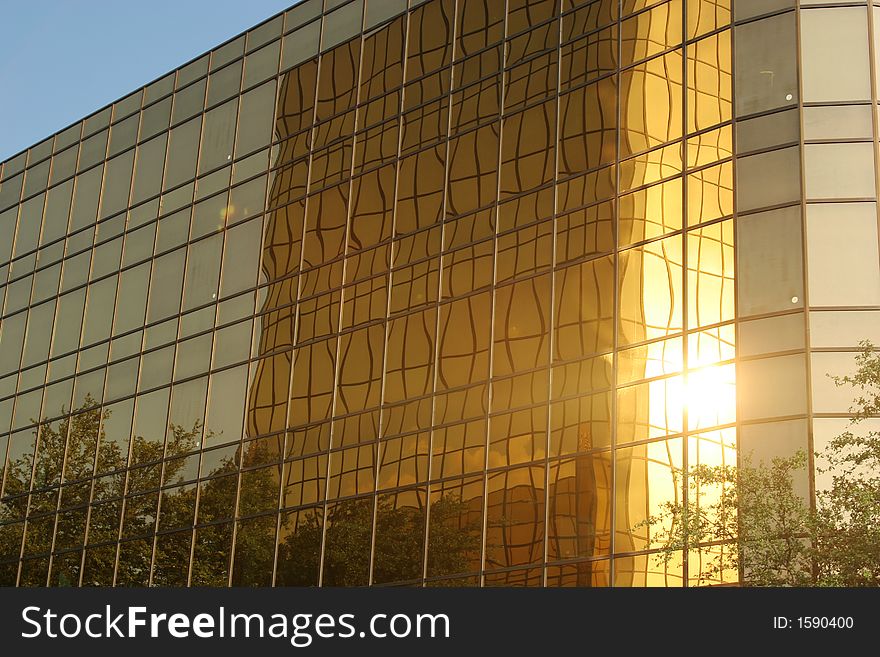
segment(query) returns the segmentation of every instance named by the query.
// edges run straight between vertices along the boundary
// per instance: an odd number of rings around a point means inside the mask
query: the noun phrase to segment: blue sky
[[[261,21],[297,2],[291,0],[0,0],[0,162]]]

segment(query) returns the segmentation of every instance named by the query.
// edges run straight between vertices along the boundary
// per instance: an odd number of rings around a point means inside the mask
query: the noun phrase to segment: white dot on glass
[[[791,302],[794,303],[798,303],[799,299],[797,296],[793,296],[791,299]]]
[[[790,101],[793,99],[793,95],[791,94],[787,94],[785,99],[788,101]]]

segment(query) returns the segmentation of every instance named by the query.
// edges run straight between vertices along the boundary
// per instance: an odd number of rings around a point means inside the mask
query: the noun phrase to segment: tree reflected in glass
[[[192,463],[197,462],[203,429],[201,421],[188,428],[171,424],[164,441],[136,435],[130,440],[116,440],[105,431],[112,410],[96,408],[91,397],[63,420],[42,423],[34,430],[35,446],[8,463],[4,494],[0,503],[0,583],[5,585],[50,586],[187,586],[272,586],[278,534],[276,586],[315,586],[319,579],[322,540],[326,540],[322,584],[332,586],[352,586],[368,584],[372,549],[374,583],[418,581],[423,573],[426,505],[396,505],[394,493],[346,500],[328,505],[326,516],[321,506],[278,514],[280,465],[240,471],[239,463],[266,462],[268,456],[238,449],[226,456],[196,484]],[[438,573],[464,573],[479,568],[479,525],[468,518],[469,507],[455,495],[443,495],[432,504],[427,571]],[[25,562],[19,575],[19,554]],[[96,458],[102,475],[96,476]]]

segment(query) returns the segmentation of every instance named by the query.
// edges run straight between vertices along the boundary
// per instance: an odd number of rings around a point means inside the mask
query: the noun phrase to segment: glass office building
[[[764,458],[819,446],[844,427],[851,398],[825,375],[848,372],[859,339],[880,339],[880,277],[876,175],[879,12],[863,0],[307,0],[3,163],[0,173],[0,584],[25,586],[376,585],[439,586],[678,586],[736,582],[736,572],[707,583],[700,573],[726,546],[706,546],[661,563],[646,519],[690,494],[680,471],[698,464],[734,464],[745,452]],[[797,483],[806,496],[820,483],[810,472]]]

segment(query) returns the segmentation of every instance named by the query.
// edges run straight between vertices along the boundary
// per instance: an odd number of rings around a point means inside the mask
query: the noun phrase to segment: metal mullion
[[[94,503],[94,497],[96,482],[98,459],[100,451],[102,430],[104,419],[103,405],[102,407],[98,427],[98,433],[93,458],[93,463],[89,497],[87,504],[86,515],[86,523],[83,540],[83,544],[78,582],[78,586],[82,588],[85,567],[92,508]]]
[[[113,579],[113,585],[115,585],[118,574],[119,557],[121,553],[121,542],[123,522],[127,506],[128,496],[129,476],[131,468],[131,458],[133,450],[134,440],[133,432],[134,428],[134,420],[136,413],[139,394],[136,386],[135,392],[133,396],[132,417],[129,436],[129,448],[125,468],[125,478],[121,503],[120,519],[116,545],[117,548]],[[153,564],[155,548],[155,536],[158,525],[158,514],[162,496],[160,490],[157,501],[156,514],[156,519],[153,531],[153,545],[151,549],[150,566],[148,577],[148,584],[152,583]],[[143,329],[137,329],[142,331],[141,338],[141,346],[138,353],[137,382],[139,385],[144,348],[144,343],[146,335],[146,323]],[[169,153],[170,145],[170,139],[167,138],[171,130],[166,131],[165,155],[163,162],[162,183],[164,183],[167,158]],[[135,170],[138,162],[137,156],[133,165],[131,187],[129,191],[129,205],[133,191]],[[155,252],[155,246],[158,233],[158,218],[156,221],[156,229],[153,236],[153,248],[151,251]],[[150,280],[152,280],[152,276],[155,265],[155,257],[151,257],[149,261],[150,263]],[[145,303],[145,321],[147,311],[152,297],[149,293],[149,285],[148,287],[148,294]],[[116,316],[116,309],[114,304],[114,314],[111,329],[110,341],[112,344],[113,336],[113,326],[115,326]],[[160,488],[161,490],[161,478],[164,472],[164,444],[163,446],[163,458],[160,469]],[[179,334],[179,322],[180,310],[182,302],[182,294],[181,299],[176,316],[178,323],[178,336]],[[121,273],[117,271],[117,299],[119,291],[119,280],[121,280]],[[127,238],[129,232],[125,231],[123,234],[123,245]],[[161,198],[164,193],[160,183],[160,190],[157,198]],[[166,409],[167,414],[171,403],[169,386],[169,400]],[[199,147],[199,154],[201,149],[201,132],[200,130]],[[166,429],[166,436],[163,436],[163,444],[166,440],[167,434],[167,426]],[[142,115],[143,109],[143,101],[141,102],[142,107],[139,111]],[[162,321],[166,321],[171,318],[167,318]],[[106,386],[106,374],[105,376],[105,388]],[[136,330],[129,333],[134,334]],[[176,340],[175,342],[175,352],[176,350]],[[148,201],[141,205],[145,205]]]
[[[330,442],[328,456],[328,473],[326,484],[328,492],[330,479],[335,434],[334,427],[341,376],[341,360],[340,355],[342,338],[345,333],[343,329],[343,320],[348,260],[352,218],[353,202],[352,196],[356,156],[358,143],[357,134],[363,64],[363,55],[365,38],[364,29],[365,12],[362,11],[360,29],[358,35],[347,42],[356,38],[359,42],[358,55],[358,69],[355,83],[355,97],[354,110],[350,108],[336,115],[341,117],[350,110],[355,113],[352,131],[352,149],[349,167],[348,192],[346,202],[346,221],[343,239],[342,276],[339,291],[339,307],[337,321],[334,382],[330,418]],[[371,544],[368,571],[368,585],[372,583],[372,571],[375,540],[375,531],[371,531]],[[376,483],[374,479],[373,494],[372,530],[375,530],[376,504]],[[378,469],[378,439],[373,447],[374,471]],[[336,46],[325,53],[326,54],[336,51]],[[324,529],[326,541],[326,518],[325,516]],[[339,184],[326,188],[338,187]],[[337,141],[343,142],[346,137]],[[339,449],[340,454],[345,450]]]
[[[18,573],[16,579],[16,585],[19,585],[23,564],[24,545],[27,539],[27,531],[29,523],[31,500],[33,489],[33,482],[40,445],[42,430],[41,432],[42,424],[38,423],[34,428],[36,432],[34,444],[33,457],[30,479],[28,483],[28,498],[21,541],[19,548]],[[17,406],[21,372],[24,361],[24,357],[28,335],[30,331],[30,312],[32,305],[32,299],[35,277],[31,274],[25,274],[31,276],[31,281],[30,290],[28,294],[28,300],[23,309],[19,312],[24,315],[26,320],[24,334],[22,338],[21,354],[19,356],[19,360],[18,373],[16,385],[16,395],[13,399],[12,419],[15,419],[15,411]],[[53,525],[53,535],[50,544],[49,564],[46,575],[46,582],[48,583],[51,572],[52,558],[51,551],[54,546],[55,530],[57,523],[58,500],[56,500],[55,522]],[[16,229],[13,241],[12,255],[14,253],[14,248],[18,238],[18,229],[20,228],[21,214],[21,197],[23,193],[24,186],[22,186],[22,191],[19,196],[19,208],[16,220]],[[7,455],[11,453],[13,436],[16,433],[11,425],[7,445]],[[40,409],[42,412],[43,398],[45,397],[46,379],[48,372],[48,361],[47,364],[47,372],[43,377],[42,387],[43,392],[41,396]],[[7,272],[7,282],[11,274],[13,258],[10,261],[10,266]],[[60,499],[61,477],[59,474],[58,494]],[[54,323],[55,317],[53,314],[53,338],[54,336]],[[71,199],[71,212],[73,204],[73,193]],[[56,293],[55,299],[57,311],[57,300],[58,296]],[[86,307],[84,303],[84,318]],[[103,185],[103,171],[102,173],[102,187]],[[45,210],[46,199],[43,206]],[[40,233],[42,236],[42,224]],[[38,239],[38,250],[39,248],[39,237]],[[105,147],[105,157],[106,155],[106,145]],[[66,449],[65,451],[65,461],[66,459]]]
[[[19,548],[18,569],[15,585],[19,586],[23,563],[24,546],[27,539],[27,530],[30,523],[30,513],[33,485],[33,480],[35,472],[40,439],[40,433],[38,430],[34,441],[33,458],[33,462],[31,466],[31,473],[29,483],[28,481],[27,503],[21,540]],[[7,450],[11,452],[11,443],[15,433],[14,431],[9,434],[9,438]]]
[[[13,315],[24,314],[25,321],[16,375],[15,392],[13,398],[6,454],[11,454],[13,437],[16,432],[14,426],[15,411],[17,406],[21,372],[27,340],[31,300],[33,293],[34,277],[32,276],[27,302],[24,307]],[[30,510],[30,497],[33,486],[33,479],[39,446],[39,424],[36,425],[37,435],[34,442],[34,461],[31,468],[31,475],[28,484],[28,499],[24,521],[24,526],[19,551],[19,558],[18,563],[20,576],[24,545],[27,533],[28,518]],[[25,183],[23,178],[22,189],[19,193],[19,200],[9,208],[18,207],[16,214],[16,227],[13,237],[13,242],[10,252],[10,258],[5,277],[7,284],[11,278],[12,264],[17,258],[14,257],[21,217],[21,200]],[[8,463],[4,462],[4,480],[0,484],[4,484]],[[44,377],[43,387],[45,387],[45,375]],[[22,174],[26,177],[23,167]],[[4,301],[4,308],[8,297]],[[18,584],[18,575],[15,583]],[[7,376],[13,375],[10,372]],[[40,405],[42,409],[42,399]],[[22,277],[32,274],[26,274]]]
[[[18,401],[18,388],[22,364],[27,338],[27,323],[26,323],[23,337],[18,369],[16,373],[16,391],[13,397],[13,407],[11,411],[11,425],[9,429],[7,445],[7,453],[11,453],[13,436],[17,432],[14,428],[15,409]],[[32,463],[30,479],[28,483],[28,498],[33,488],[33,478],[39,446],[39,423],[34,427],[37,431],[37,435],[34,442],[34,462]],[[22,557],[24,540],[26,535],[26,526],[22,538],[22,545],[19,556],[20,561]],[[27,308],[19,312],[25,315],[27,320],[30,311]],[[29,500],[25,517],[26,524],[30,508],[30,500]],[[19,432],[27,429],[27,425],[23,428],[18,429]],[[42,400],[40,405],[42,408]]]
[[[878,110],[878,88],[877,77],[879,72],[877,59],[878,49],[878,32],[876,22],[880,9],[873,2],[869,2],[867,8],[867,18],[869,45],[872,121],[875,177],[875,196],[880,194],[880,143],[878,143],[878,120],[880,120],[880,110]],[[815,478],[815,445],[811,421],[808,446],[809,452],[811,498],[815,504],[816,491]],[[877,209],[878,247],[880,246],[880,198],[875,200],[875,209]],[[809,336],[809,324],[807,320],[806,327]],[[810,343],[806,344],[811,347]]]
[[[135,396],[132,407],[132,418],[129,424],[129,442],[124,472],[124,479],[122,496],[120,499],[120,514],[117,529],[117,534],[115,546],[115,553],[113,571],[111,586],[115,586],[118,570],[119,557],[121,550],[121,542],[123,522],[127,506],[127,498],[132,455],[134,442],[133,437],[134,420],[137,406],[137,399]],[[140,359],[139,357],[138,372],[138,380],[140,377]]]
[[[292,376],[288,375],[288,393],[284,405],[284,417],[285,429],[281,443],[282,449],[278,459],[279,483],[273,551],[272,570],[270,574],[270,586],[274,587],[276,582],[283,502],[285,459],[288,447],[288,437],[289,433],[286,429],[292,385]],[[272,172],[271,145],[269,145],[270,154],[267,173],[266,202],[267,211],[261,219],[262,225],[261,254],[264,250],[269,221],[268,201],[276,178]],[[275,82],[276,88],[276,101],[273,108],[273,126],[277,126],[279,100],[281,92],[281,76],[286,74],[280,73],[280,60],[283,50],[280,46],[279,51],[279,72],[272,78]],[[260,311],[256,306],[258,295],[259,281],[257,281],[254,291],[254,313],[251,337],[253,350],[253,342],[258,330],[258,321],[262,326],[262,319]],[[249,356],[249,363],[253,363],[255,368],[264,360],[258,354],[255,359],[252,352]],[[290,354],[291,374],[293,365],[293,349],[291,348]],[[294,310],[294,337],[296,329],[296,322],[295,305]],[[273,127],[273,139],[277,128]],[[244,421],[247,426],[247,413]],[[221,265],[221,282],[223,270]]]
[[[163,486],[165,473],[165,460],[167,456],[167,445],[171,406],[173,402],[173,365],[172,367],[172,381],[168,385],[169,392],[166,410],[166,417],[165,434],[163,438],[163,451],[160,463],[160,475],[159,488],[156,506],[156,516],[153,533],[153,545],[151,553],[148,581],[148,585],[152,587],[155,562],[155,555],[162,500],[164,496]],[[143,357],[143,341],[145,337],[145,331],[142,335],[142,345],[138,368],[138,379],[140,379],[140,362]],[[177,358],[177,340],[174,344],[174,359],[172,363],[176,364]],[[150,271],[151,279],[155,259],[151,259]],[[154,236],[154,252],[155,244],[158,234],[158,224]],[[137,403],[137,392],[136,390],[135,407]],[[179,323],[178,325],[178,337],[179,335]]]
[[[282,441],[282,449],[277,466],[279,473],[279,479],[278,500],[276,510],[276,519],[273,551],[272,570],[270,574],[270,587],[276,586],[278,556],[280,544],[281,521],[284,497],[284,474],[287,464],[285,457],[288,447],[288,436],[290,432],[285,429]],[[288,393],[287,400],[285,404],[285,425],[288,410],[290,395],[290,390],[292,386],[292,377],[288,377]]]
[[[681,235],[682,271],[681,275],[682,295],[682,384],[684,395],[682,410],[682,441],[681,454],[683,474],[681,481],[681,499],[685,509],[689,508],[688,484],[689,418],[688,392],[689,378],[689,272],[688,245],[691,226],[688,225],[688,182],[689,178],[687,156],[688,132],[690,105],[688,96],[690,79],[688,68],[689,46],[687,36],[688,15],[687,2],[682,2],[682,42],[681,46],[682,58],[682,138],[680,143],[682,164],[681,178],[682,182],[682,228]],[[686,543],[682,551],[682,587],[688,587],[689,579],[689,539],[687,526],[685,528]],[[675,485],[675,476],[673,471],[673,485]],[[667,439],[667,451],[670,443]]]
[[[62,468],[59,474],[58,495],[56,500],[55,517],[55,521],[53,524],[53,532],[50,545],[49,566],[47,572],[47,580],[46,585],[51,586],[52,567],[54,563],[54,553],[59,521],[59,515],[63,493],[64,479],[64,474],[66,469],[71,429],[74,415],[70,415],[68,421],[68,429],[65,438],[65,442],[64,453],[62,461]],[[43,426],[48,425],[50,422],[45,422],[38,425],[42,431]],[[100,406],[97,409],[99,414],[101,413]]]
[[[167,450],[167,437],[168,425],[166,421],[166,430],[163,439],[163,452],[160,463],[160,478],[156,504],[155,523],[153,529],[152,544],[148,577],[148,585],[152,586],[155,560],[155,553],[160,512],[163,495],[162,484],[164,479],[165,461]],[[159,199],[163,194],[161,189],[164,185],[166,169],[166,165],[170,151],[170,128],[166,131],[165,157],[163,161],[162,184],[160,184],[160,190]],[[141,346],[138,357],[138,384],[140,381],[140,373],[144,350],[144,344],[146,333],[145,328],[137,330],[143,331],[141,337]],[[155,253],[155,247],[159,232],[158,219],[156,219],[151,252]],[[169,396],[166,408],[166,417],[170,418],[170,409],[172,401],[171,385],[169,385]],[[156,259],[153,255],[149,260],[150,264],[150,281],[152,278]],[[133,424],[138,398],[138,392],[136,388],[134,399],[132,422]],[[126,481],[125,488],[127,494],[128,480],[128,474],[131,467],[130,459],[126,468]],[[133,166],[131,187],[129,191],[129,204],[133,192],[134,170]],[[148,296],[144,307],[145,318],[150,299],[148,285]],[[174,344],[175,352],[174,361],[176,364],[177,352],[177,339]],[[117,300],[119,293],[119,281],[121,281],[121,269],[117,284]],[[177,334],[179,337],[179,317],[181,309],[179,304],[178,309],[178,330]],[[126,231],[123,235],[125,242],[130,233]],[[123,518],[127,496],[123,500]],[[113,335],[113,329],[111,328],[110,340],[112,345]],[[201,152],[201,130],[198,148]],[[115,308],[113,327],[117,318]],[[130,443],[133,443],[134,436],[130,434]],[[128,269],[133,269],[135,265]]]
[[[451,42],[447,45],[450,50],[449,77],[449,89],[445,95],[447,102],[447,114],[446,133],[442,143],[444,147],[444,180],[441,223],[440,228],[440,252],[437,256],[438,268],[437,299],[432,305],[435,310],[432,385],[432,390],[424,399],[430,397],[431,409],[431,427],[428,433],[427,479],[425,483],[426,505],[423,535],[421,579],[420,586],[424,588],[428,567],[432,487],[431,480],[433,469],[433,444],[435,428],[437,387],[440,347],[440,317],[441,313],[443,248],[447,210],[449,158],[452,120],[452,104],[455,91],[454,76],[456,63],[455,59],[458,30],[459,2],[454,0],[453,5]],[[408,19],[406,35],[406,50],[403,79],[406,80],[406,67],[409,57],[409,42],[411,19]],[[418,82],[443,72],[443,67],[415,80],[404,83],[403,90],[411,83]],[[397,154],[399,163],[402,157],[403,131],[400,131]],[[442,145],[438,143],[433,146],[417,149],[413,153],[425,152]],[[423,431],[402,435],[415,438],[417,445],[419,436]],[[401,117],[404,113],[405,96],[403,91],[401,95]],[[395,193],[395,228],[397,215],[397,198]],[[435,258],[430,256],[420,262],[429,263]],[[442,102],[442,95],[430,102]],[[430,103],[424,103],[409,111]],[[388,307],[390,312],[390,294]],[[425,228],[426,232],[432,228]]]
[[[236,488],[234,508],[231,522],[232,526],[232,533],[230,551],[227,557],[227,586],[232,586],[235,550],[236,545],[238,522],[237,518],[240,499],[242,474],[242,462],[243,454],[240,446],[239,451],[239,459],[236,469]],[[236,105],[236,118],[232,143],[232,157],[228,165],[224,165],[218,169],[218,171],[227,166],[230,168],[230,181],[226,191],[232,187],[232,167],[235,157],[236,141],[241,114],[240,110],[242,97],[245,71],[245,57],[243,54],[241,58],[242,66],[242,71],[239,82],[238,89],[238,93],[230,98],[217,104],[217,106],[235,99]],[[214,318],[212,324],[212,361],[213,359],[215,330],[217,317],[217,309],[220,301],[215,298],[214,311]],[[240,426],[238,442],[241,447],[243,444],[243,432],[247,422],[247,413],[245,413]],[[221,265],[218,271],[217,278],[217,287],[219,295],[219,284],[222,273],[222,250],[221,253]],[[187,265],[184,276],[184,284],[189,267],[189,247],[187,247]],[[222,232],[224,238],[223,241],[225,246],[226,234],[227,228],[224,220],[224,226]],[[206,402],[210,401],[211,389],[209,377],[209,390],[206,396]],[[199,162],[201,162],[201,150],[202,138],[200,135],[199,158]],[[249,372],[251,360],[249,352],[247,367]],[[252,344],[254,327],[252,324],[251,329],[251,346]],[[180,335],[180,325],[178,325],[178,340]],[[181,304],[181,321],[183,316],[183,309]],[[274,77],[278,78],[278,73],[277,69]],[[207,106],[203,115],[206,117],[207,111]],[[194,550],[195,541],[193,539],[192,546]],[[207,118],[203,118],[203,127],[206,120]],[[170,412],[170,398],[169,400],[169,414]],[[200,457],[200,471],[201,469],[201,455]],[[164,473],[164,459],[163,461],[163,475]],[[281,50],[279,46],[279,59]],[[208,91],[206,87],[206,100]],[[198,176],[198,166],[197,168],[197,178]],[[157,528],[158,526],[158,516],[157,518]]]
[[[195,551],[195,545],[197,537],[197,531],[195,527],[197,523],[198,519],[196,515],[198,509],[201,496],[202,486],[201,471],[202,465],[202,458],[205,448],[204,437],[199,442],[199,462],[194,483],[195,487],[195,496],[193,500],[193,518],[190,528],[190,552],[187,564],[186,586],[190,586],[192,578],[192,564]],[[190,211],[195,206],[195,193],[196,181],[198,178],[198,166],[202,151],[202,136],[204,132],[205,118],[207,111],[204,105],[205,101],[203,98],[202,103],[202,110],[197,114],[201,128],[199,131],[199,137],[197,147],[199,156],[196,160],[196,170],[192,180],[181,184],[173,189],[183,189],[186,185],[193,184],[193,199],[190,203]],[[180,328],[180,319],[183,301],[183,289],[181,286],[181,303],[178,307],[178,311],[176,317],[178,322],[175,343],[175,353],[174,360],[176,365],[177,359],[177,344],[179,344]],[[192,214],[190,214],[190,228],[187,232],[186,240],[181,246],[170,249],[165,253],[172,253],[182,247],[189,251],[190,237],[189,235],[192,231]],[[207,413],[208,396],[211,390],[207,390],[205,396],[205,403],[202,407],[202,416],[205,417]],[[153,243],[153,250],[155,253],[155,240],[158,239],[160,218],[156,218],[156,236]],[[152,271],[156,261],[155,254],[150,261],[150,277],[152,280]],[[154,562],[151,559],[150,568],[150,582],[152,583]],[[187,255],[185,252],[184,257],[184,282],[186,279],[186,265]],[[166,147],[166,160],[171,146],[169,137]],[[169,403],[168,410],[170,418],[171,403],[174,402],[169,393]],[[206,74],[205,79],[205,97],[207,97],[208,87]],[[154,321],[153,325],[157,326],[168,319]],[[145,325],[142,340],[146,339],[146,330],[147,326]],[[159,198],[168,193],[168,191],[160,191]],[[205,435],[205,426],[202,422],[202,434]],[[163,459],[162,475],[164,478],[164,461]],[[163,176],[162,180],[164,188],[165,179],[163,170]],[[157,515],[156,524],[157,530],[159,521]],[[172,370],[172,389],[174,383]],[[197,376],[193,376],[191,380],[196,380]],[[149,298],[147,301],[147,308],[149,308]],[[187,121],[197,118],[194,116]],[[161,492],[159,502],[161,506]],[[213,349],[213,338],[212,340],[212,351]],[[141,348],[143,351],[143,341]]]
[[[429,394],[431,406],[431,428],[428,434],[427,479],[425,487],[426,499],[426,508],[423,535],[421,581],[419,586],[424,587],[427,576],[429,551],[431,496],[433,488],[431,483],[436,410],[436,403],[440,348],[440,324],[442,289],[442,270],[443,248],[447,209],[449,158],[452,118],[452,106],[454,91],[455,53],[458,30],[459,0],[453,0],[452,25],[451,41],[448,46],[450,50],[449,77],[449,89],[445,96],[447,100],[447,113],[446,134],[444,140],[444,178],[442,210],[440,229],[440,252],[437,256],[438,266],[437,300],[432,305],[435,311],[433,355],[432,389]],[[409,41],[412,12],[409,12],[407,25],[403,80],[406,80],[406,68],[409,57]],[[442,72],[442,68],[409,82],[405,82],[403,88]],[[402,158],[403,130],[400,131],[398,145],[398,165]],[[401,117],[405,112],[405,90],[401,95]],[[425,152],[438,147],[439,143],[433,146],[417,149],[413,153]],[[423,431],[403,435],[403,437],[412,436],[418,445],[418,437]],[[395,229],[397,214],[397,198],[395,193]],[[429,263],[434,258],[430,256],[421,262]],[[441,102],[443,95],[430,102]],[[389,295],[389,310],[391,300]]]
[[[559,205],[556,187],[559,176],[560,147],[562,134],[560,126],[561,120],[561,99],[560,92],[562,84],[561,60],[562,56],[562,19],[561,12],[556,16],[558,33],[557,46],[557,72],[556,87],[554,96],[556,108],[555,117],[554,153],[553,196],[553,232],[551,266],[549,271],[550,293],[550,314],[548,326],[548,348],[547,415],[545,445],[545,498],[544,521],[544,543],[542,573],[542,583],[545,589],[548,585],[548,570],[550,531],[550,512],[551,500],[550,491],[551,445],[553,402],[553,364],[555,341],[555,325],[557,309],[556,293],[557,242]],[[556,464],[562,462],[557,460]]]
[[[611,421],[610,432],[611,444],[609,497],[611,501],[610,507],[609,568],[609,586],[613,586],[616,572],[616,548],[617,490],[616,492],[618,447],[617,440],[617,419],[619,410],[617,400],[617,378],[619,363],[619,332],[620,308],[619,279],[620,275],[619,252],[620,161],[621,145],[622,140],[621,111],[621,72],[619,68],[614,73],[616,98],[615,109],[616,113],[615,122],[616,149],[614,163],[615,190],[613,195],[614,211],[614,219],[612,228],[613,252],[612,358],[611,376],[612,388],[611,399]],[[616,22],[617,28],[616,33],[618,67],[622,57],[622,0],[618,0]]]
[[[317,128],[317,113],[322,64],[325,58],[333,49],[319,53],[316,60],[317,64],[314,100],[311,125],[308,129],[311,137],[309,145],[308,164],[309,175],[307,180],[304,200],[303,229],[302,245],[300,259],[295,327],[298,333],[299,323],[299,298],[302,291],[302,268],[305,261],[305,237],[307,230],[308,209],[310,202],[310,195],[312,184],[311,170],[314,157],[314,146],[312,142]],[[329,487],[331,468],[332,442],[332,407],[331,416],[327,421],[330,425],[328,432],[328,444],[326,449],[327,461],[325,468],[324,493],[322,503],[322,517],[321,540],[319,551],[319,561],[318,586],[323,586],[324,560],[326,553],[328,502]],[[291,363],[291,387],[293,379],[297,344],[295,339]],[[335,403],[336,362],[334,365],[334,397],[330,404]],[[322,18],[320,43],[323,39],[324,22]],[[346,224],[346,240],[348,233],[348,228]],[[340,313],[341,311],[341,294],[340,296]],[[354,161],[354,150],[351,157]]]
[[[810,315],[809,266],[808,250],[809,240],[807,218],[807,190],[804,160],[805,155],[804,132],[804,102],[803,97],[804,79],[802,62],[803,36],[801,27],[802,7],[802,0],[796,0],[794,17],[795,23],[795,59],[798,89],[797,108],[799,123],[799,133],[798,156],[800,192],[800,215],[802,235],[802,260],[804,353],[805,379],[803,383],[806,403],[807,456],[808,468],[809,503],[811,510],[815,510],[815,466],[813,450],[814,441],[812,387],[812,365],[809,321]],[[874,84],[872,75],[871,87],[873,96]],[[868,35],[870,49],[871,43],[871,31]],[[872,119],[876,111],[875,106],[872,110]],[[871,126],[876,131],[876,122]],[[873,70],[873,62],[869,65]]]
[[[379,243],[388,242],[389,266],[384,275],[387,291],[385,309],[382,366],[382,374],[380,384],[380,399],[377,448],[375,454],[375,479],[376,499],[373,512],[373,524],[375,528],[378,512],[378,486],[381,463],[381,448],[384,438],[384,422],[386,414],[384,402],[387,377],[388,347],[391,319],[391,297],[393,260],[392,256],[397,216],[397,206],[399,183],[399,172],[403,135],[403,131],[398,124],[398,137],[394,163],[395,171],[394,188],[392,194],[391,238]],[[405,21],[401,57],[401,80],[406,80],[406,70],[410,19],[411,13],[406,11],[398,17],[403,17]],[[397,117],[402,116],[405,83],[390,92],[399,91]],[[372,583],[375,555],[375,540],[372,539],[370,557],[370,583]],[[358,100],[360,100],[360,87],[363,83],[363,53],[361,59],[361,70],[359,74]],[[427,543],[426,538],[422,553],[424,578],[424,566],[426,562],[425,547]],[[388,163],[369,168],[370,171],[379,169],[389,164]],[[430,497],[426,486],[427,504],[430,507]],[[426,537],[428,524],[426,519],[425,528]],[[367,129],[363,129],[360,134],[366,134]],[[353,162],[356,155],[356,141]],[[381,125],[385,120],[375,125]],[[378,95],[374,100],[382,97]]]
[[[508,45],[507,35],[509,11],[509,0],[504,0],[504,15],[502,31],[500,72],[499,76],[501,88],[497,123],[498,127],[497,172],[495,204],[495,225],[493,235],[493,247],[492,278],[490,307],[491,307],[488,348],[489,352],[487,389],[488,395],[484,449],[482,521],[479,582],[480,586],[485,587],[485,575],[487,559],[488,539],[489,479],[489,458],[494,395],[492,376],[494,365],[494,324],[496,291],[498,284],[498,213],[501,185],[501,166],[503,154],[503,142],[505,87],[510,74],[505,69]],[[487,127],[493,124],[487,123]]]
[[[337,403],[341,367],[340,362],[340,349],[342,333],[341,329],[344,306],[343,292],[345,285],[348,242],[350,234],[352,181],[351,177],[354,165],[355,145],[353,140],[351,160],[349,168],[348,195],[346,202],[346,222],[344,234],[343,255],[329,263],[325,263],[314,268],[318,269],[334,262],[342,262],[342,282],[339,289],[339,309],[337,315],[337,329],[335,335],[329,337],[335,341],[333,391],[329,420],[329,440],[327,456],[327,476],[325,482],[325,497],[324,501],[325,509],[324,521],[322,529],[322,554],[320,570],[322,581],[327,527],[327,516],[326,509],[330,508],[327,498],[329,494],[333,458],[335,453],[342,453],[344,449],[334,450],[334,421]],[[325,338],[316,338],[309,344],[316,344],[329,340]],[[359,78],[362,59],[362,48],[360,48],[359,55]],[[322,58],[326,55],[334,52],[335,47],[323,53]],[[341,186],[337,184],[322,188],[322,190]],[[333,290],[314,295],[332,294]],[[306,230],[307,214],[304,220],[304,231]],[[363,34],[361,33],[359,42],[363,43]],[[345,184],[344,180],[341,184]]]

